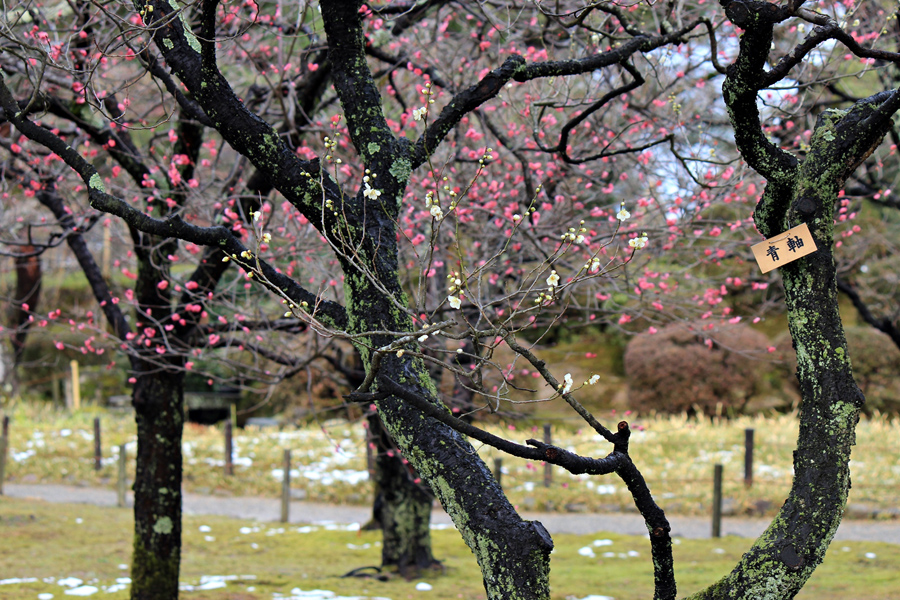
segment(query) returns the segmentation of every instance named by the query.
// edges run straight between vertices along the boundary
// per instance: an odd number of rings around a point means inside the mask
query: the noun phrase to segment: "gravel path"
[[[559,513],[522,513],[525,518],[542,522],[551,534],[562,533],[585,534],[603,532],[637,535],[646,535],[646,529],[642,519],[635,514]],[[184,513],[195,515],[218,515],[258,521],[276,521],[280,516],[280,500],[255,497],[229,497],[207,496],[187,493],[184,497]],[[106,506],[116,506],[116,494],[113,490],[59,485],[35,485],[6,483],[3,490],[7,496],[22,498],[34,498],[57,503],[82,503]],[[326,521],[344,523],[368,521],[370,509],[366,507],[334,505],[294,501],[290,506],[291,523],[316,523]],[[862,521],[845,519],[836,535],[836,540],[877,541],[900,544],[900,521]],[[706,518],[670,516],[673,535],[688,538],[709,538],[711,531],[710,520]],[[757,537],[770,522],[764,519],[726,518],[722,522],[722,535],[735,535],[743,537]],[[432,524],[450,525],[451,521],[444,511],[436,509],[432,516]],[[130,505],[132,496],[129,492],[128,499]]]

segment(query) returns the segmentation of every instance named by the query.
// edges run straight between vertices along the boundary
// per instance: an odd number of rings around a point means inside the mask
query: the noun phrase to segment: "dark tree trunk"
[[[134,490],[134,508],[135,530],[131,576],[132,580],[131,595],[132,600],[171,600],[178,597],[178,589],[181,541],[182,496],[181,491],[182,474],[183,372],[177,369],[164,370],[154,366],[155,370],[143,373],[138,376],[133,392],[138,444]]]
[[[371,529],[380,529],[383,535],[382,568],[395,568],[405,577],[415,577],[420,570],[439,565],[431,552],[430,523],[434,496],[425,482],[420,479],[411,465],[402,456],[397,446],[387,432],[377,412],[369,410],[366,417],[368,430],[366,443],[374,446],[375,455],[373,481],[373,512]],[[338,358],[334,362],[353,388],[358,388],[365,380],[361,363],[348,367]],[[354,352],[353,363],[359,363],[359,354]]]
[[[396,568],[400,574],[406,577],[415,577],[420,571],[440,564],[434,558],[431,550],[430,523],[434,496],[409,463],[403,457],[383,426],[376,413],[368,417],[370,436],[376,448],[375,469],[375,506],[372,517],[379,523],[383,534],[382,568]]]
[[[774,24],[782,18],[779,6],[743,0],[726,4],[727,16],[746,31],[741,37],[741,53],[729,70],[723,89],[738,146],[744,159],[767,180],[767,187],[755,210],[754,220],[761,235],[770,239],[793,227],[806,223],[814,239],[818,251],[781,267],[788,313],[788,323],[798,361],[797,375],[802,393],[798,444],[794,456],[794,477],[790,495],[769,527],[731,572],[711,587],[693,596],[698,599],[741,598],[793,599],[819,565],[841,521],[850,486],[850,454],[855,441],[855,429],[864,397],[854,380],[839,311],[833,250],[835,202],[848,176],[876,148],[891,125],[891,118],[900,106],[900,92],[884,92],[858,102],[846,110],[827,110],[820,115],[809,143],[809,151],[802,161],[772,144],[763,133],[756,104],[758,90],[773,85],[764,69],[772,43]]]
[[[522,520],[469,442],[459,433],[437,421],[426,417],[418,410],[393,395],[376,401],[378,411],[391,437],[431,487],[473,551],[481,567],[488,598],[545,599],[549,597],[549,554],[554,545],[543,524]],[[369,284],[364,277],[349,276],[347,310],[351,331],[415,331],[408,314],[398,310],[391,298]],[[365,347],[359,347],[367,371],[377,369],[378,375],[398,382],[440,406],[432,380],[423,361],[393,352],[381,354],[379,366],[373,365],[373,348],[384,347],[394,340],[388,336],[372,336]],[[406,302],[396,272],[396,239],[392,223],[386,220],[382,224],[386,229],[370,225],[357,254],[368,272],[376,273],[382,286],[395,298]],[[351,230],[360,226],[351,223]]]
[[[11,309],[10,325],[15,331],[11,341],[13,349],[13,362],[16,367],[21,362],[25,347],[25,343],[30,325],[29,314],[37,310],[39,301],[42,282],[42,273],[40,256],[36,254],[37,250],[34,246],[26,245],[19,248],[20,256],[15,258],[16,278],[16,288]]]
[[[156,351],[166,335],[164,324],[171,320],[172,306],[171,286],[160,287],[159,283],[168,280],[170,264],[168,256],[177,253],[177,243],[172,239],[163,239],[132,230],[138,275],[134,288],[137,303],[135,329],[139,335],[134,343],[140,355],[131,361],[136,377],[133,394],[138,443],[134,489],[135,536],[132,563],[131,600],[160,600],[177,598],[181,548],[182,512],[182,440],[184,413],[184,359],[182,355]],[[153,329],[153,335],[146,337],[148,329]]]

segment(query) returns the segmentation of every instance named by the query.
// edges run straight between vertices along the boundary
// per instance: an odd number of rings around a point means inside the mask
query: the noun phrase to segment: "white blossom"
[[[570,392],[572,388],[573,384],[573,379],[571,373],[566,373],[564,377],[564,385],[561,390],[560,394],[566,394]]]
[[[588,382],[589,385],[593,385],[597,383],[599,381],[600,377],[599,375],[595,374],[593,374],[590,378]]]
[[[620,208],[620,211],[616,214],[617,220],[624,221],[630,218],[631,216],[630,212],[626,210],[623,202]]]
[[[461,305],[461,299],[455,296],[451,295],[447,298],[449,305],[454,309],[460,309]]]
[[[631,248],[640,249],[645,247],[648,241],[647,237],[643,232],[639,237],[629,240],[629,245]]]
[[[369,183],[365,183],[365,188],[363,192],[364,197],[369,198],[376,201],[381,194],[381,191],[370,187]]]
[[[424,117],[427,111],[427,107],[420,107],[422,108],[414,109],[412,112],[413,119],[416,121],[421,121]]]
[[[433,205],[430,209],[430,213],[433,218],[439,220],[443,219],[444,215],[441,207],[437,205]]]
[[[551,274],[548,277],[546,281],[547,285],[552,288],[558,286],[560,280],[559,276],[555,270],[551,270]]]

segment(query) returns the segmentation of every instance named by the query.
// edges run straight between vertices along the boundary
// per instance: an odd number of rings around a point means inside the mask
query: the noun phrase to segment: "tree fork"
[[[805,158],[798,164],[781,150],[760,141],[761,131],[735,133],[742,156],[770,181],[753,217],[761,233],[767,237],[806,222],[819,250],[782,268],[789,327],[798,359],[797,376],[801,387],[800,428],[794,459],[794,478],[790,495],[772,523],[729,575],[692,598],[794,598],[822,560],[841,520],[850,485],[849,460],[855,440],[855,429],[864,397],[853,378],[838,303],[833,247],[834,208],[840,189],[853,170],[872,153],[890,126],[890,119],[900,103],[900,93],[884,92],[860,101],[846,111],[828,110],[819,117]],[[763,3],[741,3],[742,9],[750,6],[757,12],[741,16],[741,25],[748,29],[741,38],[741,56],[729,70],[725,96],[735,129],[760,126],[754,98],[763,84],[761,52],[768,53],[774,11]],[[747,62],[747,54],[755,55],[757,60]]]

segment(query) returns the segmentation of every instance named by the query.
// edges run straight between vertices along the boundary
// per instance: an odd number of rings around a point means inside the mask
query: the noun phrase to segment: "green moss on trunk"
[[[131,599],[136,600],[171,600],[178,597],[178,585],[181,545],[181,506],[182,460],[181,447],[183,423],[183,375],[179,372],[156,371],[140,375],[134,389],[134,403],[138,437],[138,448],[134,488],[134,509],[135,529],[131,576]]]

